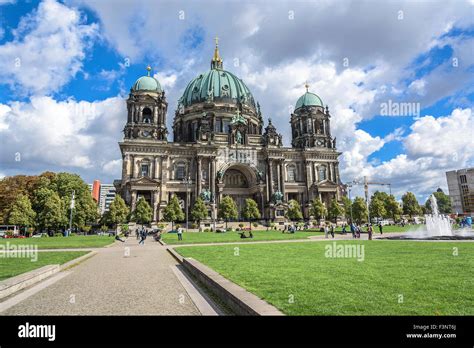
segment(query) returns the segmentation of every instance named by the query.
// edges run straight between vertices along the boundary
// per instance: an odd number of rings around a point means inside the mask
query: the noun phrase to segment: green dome
[[[212,69],[194,78],[187,86],[183,94],[178,103],[186,107],[196,103],[214,100],[226,102],[235,102],[240,101],[244,104],[251,106],[255,109],[255,101],[250,91],[243,81],[230,72],[217,68],[212,68]]]
[[[142,76],[134,84],[132,89],[135,91],[151,91],[161,93],[162,91],[161,86],[158,81],[154,78],[150,76]]]
[[[295,108],[295,110],[300,108],[304,106],[318,106],[323,107],[323,103],[320,97],[315,94],[310,92],[306,92],[305,94],[300,97],[297,101]]]

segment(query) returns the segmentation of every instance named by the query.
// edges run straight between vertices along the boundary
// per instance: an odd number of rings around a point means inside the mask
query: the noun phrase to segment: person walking
[[[351,234],[352,232],[352,237],[355,238],[356,238],[356,228],[353,222],[351,220],[350,228]]]
[[[382,235],[383,233],[383,226],[381,222],[379,222],[378,226],[380,234]]]
[[[334,233],[335,229],[334,224],[331,224],[331,227],[330,232],[333,239],[334,239]]]
[[[359,238],[360,240],[361,229],[360,225],[357,225],[356,228],[356,238]]]
[[[342,227],[342,234],[345,235],[346,233],[346,224],[344,223]]]
[[[183,230],[181,226],[179,226],[177,230],[178,240],[181,241],[182,241],[182,238]]]
[[[327,224],[326,225],[325,223],[324,228],[325,239],[328,239],[328,235],[329,231]]]
[[[144,228],[142,228],[140,232],[140,237],[139,246],[140,244],[144,245],[144,242],[146,238],[146,233]]]
[[[368,240],[372,240],[372,235],[373,231],[372,226],[371,224],[368,224],[367,230],[368,236]]]

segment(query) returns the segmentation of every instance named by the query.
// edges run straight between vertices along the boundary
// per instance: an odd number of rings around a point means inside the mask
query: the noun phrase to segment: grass
[[[114,239],[113,237],[92,235],[90,236],[80,236],[58,237],[27,238],[23,239],[14,238],[0,239],[0,245],[4,245],[8,243],[11,245],[36,245],[40,249],[57,249],[82,248],[101,247],[113,243]]]
[[[405,233],[409,231],[413,231],[418,229],[424,227],[424,225],[405,225],[404,227],[400,226],[392,225],[386,225],[388,226],[383,226],[383,233],[397,233],[395,232]],[[375,234],[379,234],[379,231],[378,226],[374,225],[373,228]],[[339,227],[338,227],[334,230],[337,232],[341,232],[343,228]],[[350,228],[346,226],[346,232],[350,234]],[[316,229],[312,228],[307,230],[309,231],[317,231],[320,229]],[[368,227],[364,226],[363,225],[362,229],[364,233]]]
[[[227,278],[272,304],[288,315],[474,315],[474,243],[435,242],[375,241],[337,241],[337,245],[363,245],[365,253],[364,261],[358,261],[354,258],[325,258],[325,247],[333,244],[328,242],[261,244],[240,244],[237,250],[235,245],[180,247],[176,250],[185,257],[192,257],[209,266]],[[453,255],[453,248],[457,248],[458,256]],[[404,301],[399,304],[402,295]]]
[[[283,233],[280,231],[261,231],[252,231],[254,238],[241,239],[238,232],[214,233],[215,232],[188,232],[183,233],[183,240],[178,242],[178,237],[176,233],[166,233],[162,235],[162,240],[168,244],[191,244],[208,243],[231,242],[267,241],[279,240],[303,239],[310,236],[321,235],[324,233],[312,231],[313,232],[298,231],[293,234]],[[248,230],[244,233],[248,236]]]
[[[0,264],[0,281],[47,265],[54,264],[62,264],[79,257],[87,253],[82,251],[73,251],[71,252],[37,252],[37,262],[32,262],[30,258],[8,258],[2,257]]]

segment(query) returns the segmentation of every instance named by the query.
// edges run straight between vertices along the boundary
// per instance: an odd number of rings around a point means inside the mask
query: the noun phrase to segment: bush
[[[87,234],[88,233],[91,231],[91,226],[84,226],[80,229]]]
[[[245,226],[244,225],[243,223],[239,223],[238,227],[239,226],[241,229]]]
[[[258,223],[255,222],[251,225],[256,228],[257,226],[258,228]]]
[[[191,226],[191,228],[195,229],[198,228],[198,224],[196,223],[192,223]]]
[[[210,232],[210,229],[208,228],[206,228],[202,231],[205,232]]]
[[[58,233],[54,233],[54,237],[61,237],[64,235],[60,232],[56,232]]]

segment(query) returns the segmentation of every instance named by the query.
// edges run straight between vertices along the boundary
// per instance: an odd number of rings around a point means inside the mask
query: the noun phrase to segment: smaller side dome
[[[148,74],[147,76],[143,76],[137,79],[132,88],[133,91],[150,91],[159,93],[163,92],[160,83],[155,78],[150,76],[151,67],[149,65],[147,68]]]
[[[297,101],[295,106],[295,110],[296,110],[304,106],[318,106],[323,107],[323,103],[320,97],[315,94],[310,92],[306,92],[305,94],[300,97]]]

